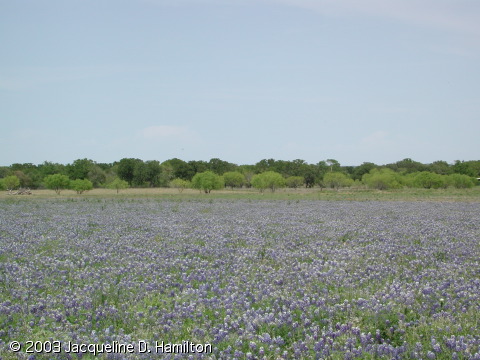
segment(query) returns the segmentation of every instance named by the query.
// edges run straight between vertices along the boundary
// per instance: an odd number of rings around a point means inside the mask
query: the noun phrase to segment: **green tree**
[[[319,173],[317,166],[312,164],[311,165],[309,164],[304,173],[305,186],[308,188],[312,188],[315,184]]]
[[[195,174],[192,179],[191,183],[193,188],[202,190],[206,193],[210,193],[212,189],[213,190],[218,190],[224,188],[224,182],[223,177],[218,175],[211,171],[207,171]]]
[[[56,174],[64,174],[65,172],[65,165],[46,161],[45,162],[39,165],[38,166],[38,171],[39,169],[41,179],[44,179],[46,176]]]
[[[275,171],[276,167],[276,162],[275,160],[271,158],[272,159],[263,159],[255,164],[255,173],[262,173],[268,171]]]
[[[378,166],[373,163],[369,162],[365,162],[358,166],[357,166],[353,169],[352,178],[355,180],[361,180],[363,176],[363,175],[367,174],[372,170]]]
[[[262,176],[260,175],[264,173],[259,173],[261,174],[256,174],[252,177],[250,182],[253,187],[257,189],[261,192],[263,193],[264,190],[268,187],[266,182]]]
[[[19,164],[18,163],[10,165],[10,172],[7,167],[7,173],[2,176],[1,171],[0,172],[0,177],[5,177],[5,176],[10,175],[15,175],[19,178],[20,182],[20,187],[37,188],[41,185],[44,177],[37,166],[31,163],[27,163]]]
[[[151,187],[156,187],[164,185],[168,184],[167,183],[162,175],[162,166],[161,166],[159,161],[153,160],[149,161],[146,161],[145,163],[147,170],[147,181]]]
[[[77,194],[81,194],[86,191],[94,189],[93,188],[93,184],[90,180],[86,179],[75,179],[70,182],[70,188],[73,190],[77,192]]]
[[[353,180],[346,175],[346,174],[339,172],[327,172],[324,177],[323,180],[325,186],[333,188],[338,190],[338,188],[351,186],[353,184]]]
[[[368,186],[368,187],[381,190],[401,188],[401,175],[388,168],[378,169],[374,168],[367,174],[362,175],[362,182]]]
[[[253,176],[251,182],[252,186],[258,189],[262,192],[268,188],[273,192],[278,188],[281,188],[285,186],[285,180],[282,175],[276,172],[272,171],[267,171]]]
[[[20,182],[19,186],[22,187],[33,187],[33,182],[29,175],[25,174],[24,171],[20,170],[17,170],[13,172],[13,176],[14,175],[18,178]]]
[[[480,160],[471,160],[473,161],[468,161],[468,163],[473,175],[473,177],[480,177]]]
[[[107,172],[102,167],[97,164],[96,164],[92,166],[88,172],[88,178],[92,183],[94,187],[98,187],[106,182],[107,176]]]
[[[477,167],[474,165],[476,165],[474,161],[464,161],[456,160],[453,166],[453,172],[455,173],[467,175],[473,177],[475,177],[479,175],[479,170],[475,168]]]
[[[337,160],[333,159],[328,159],[327,158],[326,163],[328,167],[330,172],[340,172],[341,167],[339,162]]]
[[[430,189],[430,188],[437,189],[445,186],[445,178],[441,175],[426,171],[414,173],[411,176],[414,178],[412,183],[414,187]]]
[[[246,180],[245,176],[241,173],[237,171],[231,171],[229,172],[225,172],[223,175],[225,186],[227,186],[232,188],[236,187],[240,188],[241,187],[245,184]]]
[[[5,186],[6,190],[13,190],[20,186],[20,179],[15,175],[9,175],[11,176],[6,176],[3,180],[4,188]]]
[[[477,181],[476,179],[464,174],[455,174],[457,173],[449,175],[446,179],[447,184],[456,188],[462,188],[462,189],[474,187]]]
[[[393,164],[389,164],[385,166],[389,168],[396,172],[407,174],[424,171],[427,169],[427,166],[419,162],[415,161],[410,158],[406,158]]]
[[[117,177],[114,180],[107,184],[107,188],[114,189],[116,189],[116,193],[118,194],[120,190],[126,189],[130,187],[129,186],[128,182]]]
[[[47,188],[53,190],[58,194],[60,194],[61,190],[69,188],[70,183],[70,179],[66,175],[60,174],[52,174],[54,175],[49,175],[44,178],[44,183]]]
[[[287,186],[290,188],[296,188],[300,187],[304,185],[305,181],[304,177],[300,176],[290,176],[285,179],[286,186]]]
[[[146,186],[149,177],[147,164],[142,161],[137,161],[134,166],[132,185],[140,187]]]
[[[121,180],[123,180],[127,181],[129,185],[132,185],[134,181],[135,175],[135,168],[136,164],[143,161],[139,159],[131,158],[123,158],[118,162],[117,175]]]
[[[0,179],[1,179],[9,175],[10,175],[11,171],[9,167],[5,166],[1,166],[0,169]]]
[[[89,159],[84,158],[86,159],[78,159],[76,160],[71,164],[66,165],[65,169],[66,171],[66,175],[68,175],[70,179],[74,180],[77,179],[84,179],[88,178],[88,175],[90,171],[95,165],[94,161]]]
[[[290,176],[297,176],[304,177],[308,169],[308,165],[305,160],[299,159],[295,159],[295,160],[287,162],[287,167],[285,175]]]
[[[434,162],[428,166],[428,170],[435,173],[442,175],[448,175],[452,173],[453,171],[452,167],[445,161],[436,161]]]
[[[183,179],[177,178],[175,179],[173,179],[170,183],[170,187],[178,189],[178,190],[180,193],[184,191],[183,190],[189,187],[190,187],[191,183],[188,181]]]
[[[190,181],[195,174],[194,168],[188,163],[178,158],[174,158],[163,162],[162,164],[167,173],[170,180],[175,178],[179,178]]]
[[[204,172],[208,170],[209,170],[209,163],[205,161],[199,161],[191,160],[193,161],[188,161],[188,166],[192,169],[194,174]]]
[[[323,181],[323,178],[324,176],[330,169],[329,165],[324,161],[320,161],[315,165],[316,169],[316,174],[317,182],[321,180]]]
[[[219,175],[223,175],[226,172],[234,171],[236,165],[230,163],[226,161],[222,160],[218,158],[211,158],[208,164],[209,165],[209,169]]]
[[[245,186],[247,187],[251,187],[251,180],[252,178],[255,174],[255,165],[239,165],[237,171],[241,172],[244,175],[245,179]]]

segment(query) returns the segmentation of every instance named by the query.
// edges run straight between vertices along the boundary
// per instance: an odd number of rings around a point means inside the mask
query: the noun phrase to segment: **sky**
[[[364,162],[386,164],[408,158],[425,163],[441,160],[480,160],[480,0],[67,0],[0,0],[0,166],[22,163],[42,164],[45,160],[65,164],[84,158],[110,163],[125,157],[163,161],[176,157],[186,161],[217,158],[237,164],[253,164],[263,159],[288,160],[301,159],[312,164],[334,158],[342,165],[359,165]]]

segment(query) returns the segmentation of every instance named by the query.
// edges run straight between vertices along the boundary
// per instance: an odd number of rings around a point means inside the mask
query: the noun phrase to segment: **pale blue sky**
[[[480,0],[180,0],[0,0],[0,144],[0,165],[29,162],[37,164],[47,161],[69,163],[78,158],[89,158],[98,162],[111,162],[127,157],[162,161],[175,157],[185,160],[208,160],[215,157],[238,164],[252,164],[265,158],[288,160],[302,159],[312,164],[332,157],[344,165],[358,165],[366,161],[385,164],[409,157],[422,162],[480,159]]]

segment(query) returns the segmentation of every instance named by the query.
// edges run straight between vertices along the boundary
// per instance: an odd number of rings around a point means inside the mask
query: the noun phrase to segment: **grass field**
[[[171,189],[130,189],[117,194],[113,191],[97,190],[81,195],[66,191],[58,195],[51,191],[36,191],[30,196],[1,195],[0,207],[0,359],[280,359],[480,359],[480,204],[477,190],[399,192],[302,190],[260,194],[256,192],[227,190],[206,195],[187,190],[181,194]],[[176,354],[169,351],[168,344],[178,344]],[[16,341],[21,350],[13,352]]]
[[[116,190],[106,189],[95,189],[79,195],[71,190],[63,190],[58,196],[53,190],[33,190],[33,195],[10,195],[6,192],[0,193],[0,198],[109,198],[155,198],[188,200],[189,199],[215,199],[219,198],[232,199],[249,199],[310,200],[327,200],[380,201],[384,200],[391,201],[447,201],[480,202],[480,185],[471,189],[409,189],[392,190],[342,189],[338,191],[330,189],[308,189],[304,188],[296,189],[280,189],[273,193],[267,190],[263,194],[254,189],[227,189],[205,194],[197,190],[187,189],[181,192],[171,188],[134,188],[122,190],[116,194]]]

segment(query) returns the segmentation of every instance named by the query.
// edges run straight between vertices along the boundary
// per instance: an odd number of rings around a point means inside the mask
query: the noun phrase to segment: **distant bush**
[[[286,186],[290,188],[297,188],[302,186],[305,184],[305,180],[304,177],[300,176],[290,176],[285,179]]]
[[[77,192],[77,194],[81,194],[86,191],[94,189],[93,188],[93,184],[90,180],[86,179],[77,179],[70,182],[70,189],[71,189]]]
[[[107,184],[107,188],[114,189],[116,189],[116,191],[118,194],[120,190],[129,188],[129,184],[128,182],[117,177],[111,182]]]
[[[218,175],[211,171],[207,171],[195,174],[192,179],[191,183],[193,188],[202,190],[206,193],[210,193],[212,189],[213,190],[221,190],[224,186],[224,182],[223,177]]]
[[[170,187],[178,189],[179,192],[183,192],[184,189],[190,187],[191,185],[192,184],[188,181],[180,178],[175,178],[177,179],[173,179],[170,183]]]
[[[281,188],[285,186],[285,180],[281,174],[273,171],[267,171],[262,173],[254,175],[251,180],[251,185],[255,188],[259,189],[262,192],[268,188],[273,192],[278,188]]]
[[[44,178],[44,183],[47,188],[53,190],[58,194],[60,194],[61,190],[69,188],[70,183],[70,179],[66,175],[58,174],[51,174],[53,175],[49,175]]]
[[[446,180],[448,184],[448,185],[452,186],[456,188],[470,188],[476,185],[476,179],[473,178],[467,175],[461,174],[452,174],[447,176],[446,175]]]
[[[3,187],[7,190],[11,190],[15,189],[20,186],[20,180],[17,176],[13,175],[9,175],[11,176],[6,176],[6,177],[2,179]]]
[[[241,188],[246,182],[246,180],[245,176],[241,173],[237,171],[233,171],[231,172],[225,172],[223,175],[225,186],[231,187],[232,189],[235,187]]]
[[[326,173],[323,179],[323,184],[324,182],[325,186],[330,187],[336,189],[343,187],[347,187],[353,185],[354,181],[345,174],[340,172],[330,172]]]
[[[388,168],[384,168],[382,169],[372,169],[369,173],[362,175],[362,182],[371,188],[382,190],[393,189],[397,189],[402,187],[401,181],[401,175]]]
[[[411,178],[411,183],[413,187],[429,189],[436,189],[448,186],[445,181],[445,176],[430,172],[426,171],[419,172],[410,174]]]

